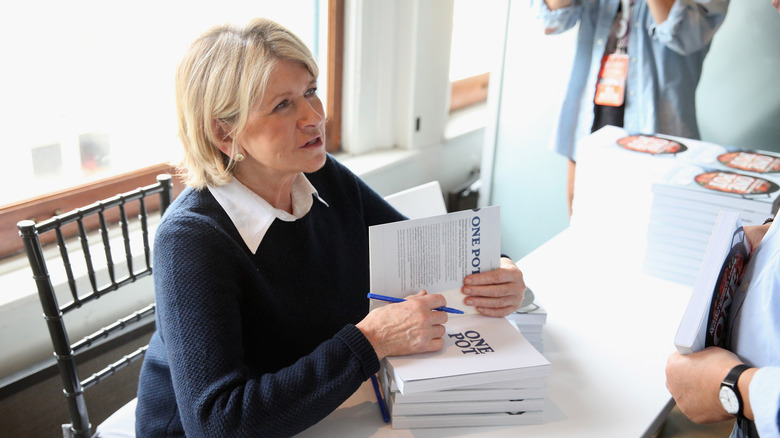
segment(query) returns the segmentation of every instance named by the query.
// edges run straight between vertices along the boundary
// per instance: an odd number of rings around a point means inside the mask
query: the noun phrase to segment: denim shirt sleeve
[[[753,377],[750,383],[749,390],[750,403],[754,414],[754,421],[760,436],[765,437],[780,436],[780,367],[765,367],[758,370]]]
[[[666,20],[660,24],[656,24],[650,15],[648,22],[648,30],[651,36],[675,52],[683,56],[691,54],[709,46],[716,31],[724,21],[730,0],[676,0],[673,5]]]
[[[536,18],[543,26],[546,34],[556,34],[561,33],[574,27],[577,23],[582,13],[583,8],[580,0],[573,0],[569,6],[551,11],[544,0],[531,0],[531,10],[536,13]]]

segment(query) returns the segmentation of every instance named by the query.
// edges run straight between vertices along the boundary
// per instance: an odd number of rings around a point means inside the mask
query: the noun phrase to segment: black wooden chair
[[[64,318],[67,313],[86,306],[96,308],[100,298],[152,273],[149,213],[158,206],[161,215],[172,201],[172,178],[168,174],[157,176],[157,183],[109,198],[37,223],[29,220],[21,221],[17,224],[33,274],[63,385],[71,423],[62,426],[64,436],[91,437],[93,430],[83,392],[145,355],[146,346],[139,348],[88,377],[82,380],[77,369],[78,358],[92,347],[142,324],[153,324],[155,307],[153,302],[125,317],[74,343],[70,342],[68,329],[74,322],[74,317]],[[43,242],[54,241],[59,248],[59,257],[44,251]],[[63,278],[53,282],[51,272],[55,270]],[[99,232],[87,232],[93,222]],[[125,412],[134,416],[134,409],[126,407]],[[59,304],[59,297],[65,297],[66,304]],[[124,259],[115,265],[114,258]],[[54,283],[68,286],[55,288]],[[127,220],[135,214],[138,219]],[[129,426],[135,422],[125,419]]]

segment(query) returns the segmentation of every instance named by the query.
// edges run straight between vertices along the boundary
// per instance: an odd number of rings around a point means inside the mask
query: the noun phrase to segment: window
[[[167,163],[178,161],[180,146],[176,133],[173,79],[176,65],[190,42],[210,26],[225,23],[244,24],[256,15],[271,18],[290,28],[311,48],[321,67],[319,89],[329,115],[329,133],[336,135],[338,99],[327,97],[333,86],[328,77],[338,72],[327,59],[337,59],[339,46],[328,42],[329,32],[340,31],[343,0],[263,0],[248,2],[243,0],[158,2],[148,0],[119,4],[112,2],[46,0],[41,2],[21,3],[14,14],[5,14],[0,21],[0,48],[13,63],[0,71],[0,94],[5,102],[0,119],[5,155],[0,169],[0,256],[21,250],[20,240],[16,235],[16,221],[24,219],[42,219],[107,196],[153,182],[155,174],[172,170]]]
[[[4,96],[3,116],[0,120],[6,153],[0,171],[0,257],[22,250],[15,223],[23,219],[43,220],[55,214],[153,181],[156,174],[173,170],[165,163],[177,161],[180,146],[176,133],[173,94],[173,70],[190,41],[209,26],[225,22],[245,23],[251,17],[263,15],[285,24],[303,38],[317,56],[321,69],[320,91],[328,116],[328,145],[331,152],[341,147],[341,106],[345,0],[263,0],[252,2],[233,0],[218,3],[199,1],[154,2],[142,0],[124,8],[110,2],[47,0],[33,5],[25,3],[14,17],[0,17],[0,46],[18,68],[0,71],[0,95]],[[493,33],[500,31],[505,18],[501,3],[454,0],[454,25],[450,77],[453,86],[450,101],[454,106],[464,94],[466,104],[485,101],[490,67],[495,58]],[[370,102],[368,109],[388,108],[392,105]],[[388,2],[380,10],[402,8]],[[376,117],[387,130],[389,118]],[[393,142],[376,141],[378,147],[392,146]],[[381,6],[357,1],[365,8]]]
[[[450,107],[451,112],[486,101],[491,68],[502,55],[498,50],[503,47],[502,42],[506,17],[506,5],[496,1],[485,2],[469,0],[454,0],[452,42],[450,64],[450,80],[452,85]]]

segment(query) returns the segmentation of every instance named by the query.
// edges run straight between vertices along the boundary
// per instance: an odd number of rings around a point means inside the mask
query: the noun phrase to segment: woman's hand
[[[718,347],[710,347],[703,350],[686,355],[682,355],[676,352],[668,357],[666,369],[666,385],[681,411],[695,423],[709,423],[734,419],[731,415],[727,414],[720,404],[718,395],[721,382],[732,368],[742,362],[735,354]]]
[[[379,360],[387,356],[397,356],[441,350],[445,343],[442,338],[446,332],[444,325],[448,318],[446,312],[432,310],[447,304],[445,298],[439,294],[428,295],[424,290],[417,294],[406,297],[407,301],[380,307],[370,312],[357,326],[373,346]]]
[[[467,295],[464,299],[464,304],[475,306],[478,312],[485,315],[500,317],[506,316],[518,309],[523,298],[526,288],[521,271],[511,259],[502,256],[500,263],[500,267],[493,271],[468,275],[464,278],[463,294]]]

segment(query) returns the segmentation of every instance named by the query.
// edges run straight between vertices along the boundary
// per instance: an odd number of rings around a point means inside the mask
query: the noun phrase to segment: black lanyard
[[[631,18],[631,12],[635,0],[621,0],[619,11],[620,13],[619,24],[616,33],[616,53],[627,54],[628,40],[630,32]]]

